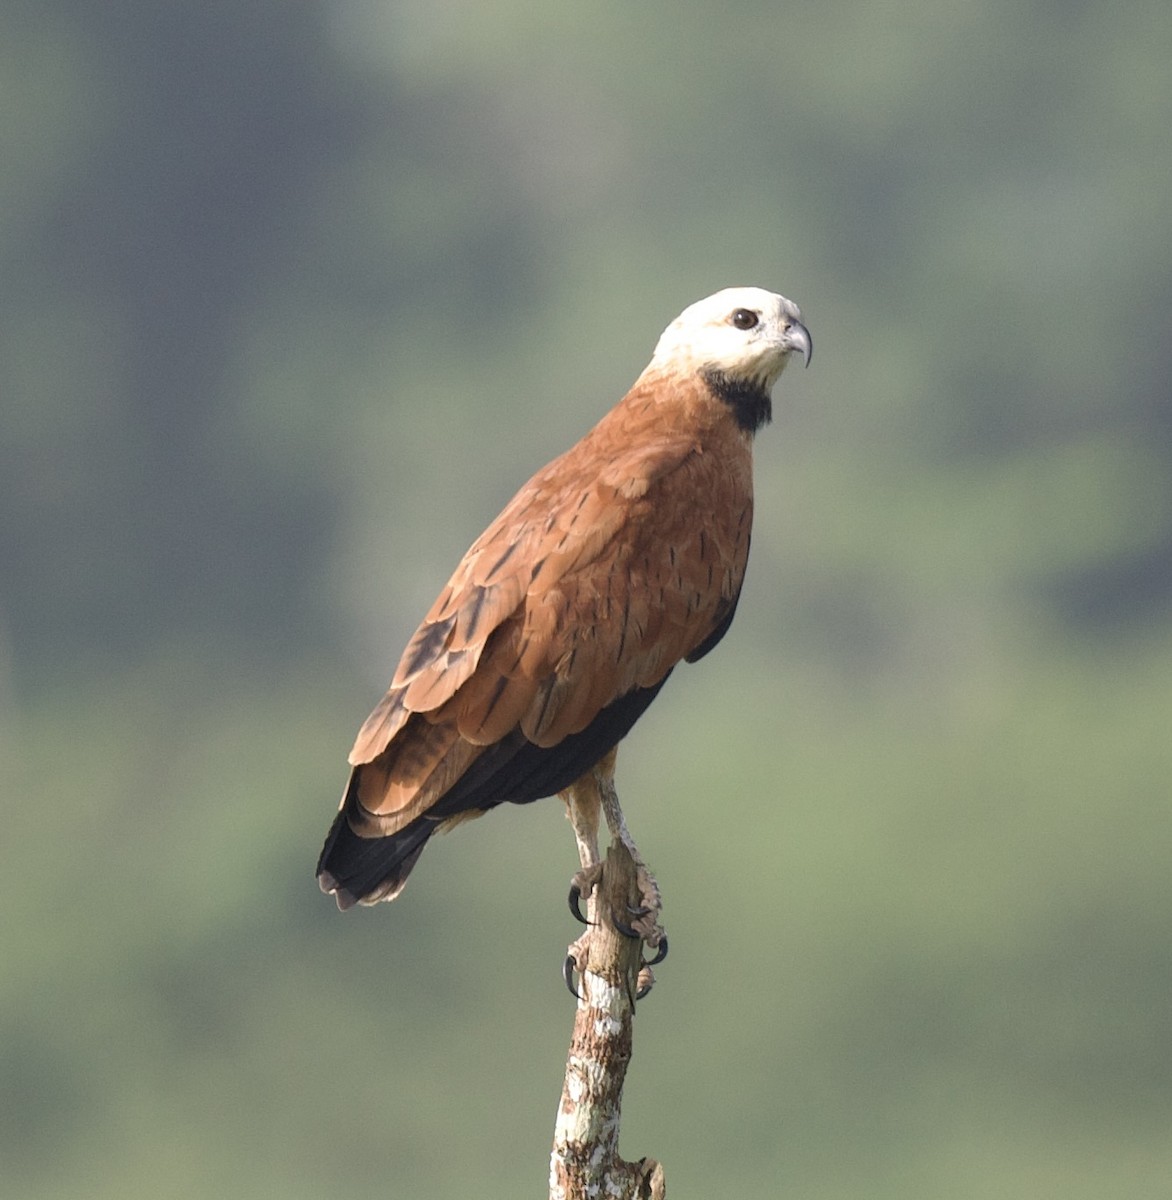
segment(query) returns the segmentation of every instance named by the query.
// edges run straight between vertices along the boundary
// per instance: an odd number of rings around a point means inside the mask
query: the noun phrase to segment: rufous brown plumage
[[[524,803],[565,790],[617,745],[652,700],[679,661],[695,661],[714,647],[731,623],[745,572],[753,513],[751,436],[770,416],[770,390],[793,350],[810,359],[811,340],[795,304],[758,288],[730,288],[690,307],[664,332],[651,362],[624,398],[580,442],[535,474],[469,549],[403,653],[388,692],[360,730],[350,757],[353,770],[318,864],[319,881],[342,907],[396,897],[431,833],[507,801]]]

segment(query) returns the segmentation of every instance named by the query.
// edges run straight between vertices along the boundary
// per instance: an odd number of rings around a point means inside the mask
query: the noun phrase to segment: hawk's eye
[[[737,328],[741,330],[748,330],[753,328],[759,323],[759,317],[756,312],[743,308],[739,308],[732,313],[731,318],[731,323]]]

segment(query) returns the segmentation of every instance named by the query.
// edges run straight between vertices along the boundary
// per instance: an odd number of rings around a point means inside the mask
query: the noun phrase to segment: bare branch
[[[635,863],[625,845],[616,841],[608,850],[600,881],[591,898],[589,909],[592,926],[577,947],[580,994],[556,1124],[550,1170],[550,1200],[586,1200],[604,1196],[610,1200],[662,1200],[664,1193],[663,1167],[648,1157],[634,1164],[621,1159],[618,1152],[622,1088],[632,1053],[633,1020],[637,988],[649,985],[648,973],[642,966],[642,941],[621,934],[613,926],[612,913],[624,914],[640,902]]]

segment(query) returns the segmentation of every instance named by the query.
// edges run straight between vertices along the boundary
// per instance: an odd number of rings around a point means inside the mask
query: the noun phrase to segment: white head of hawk
[[[689,306],[668,326],[658,341],[648,369],[710,374],[714,372],[730,380],[769,392],[795,349],[802,353],[808,366],[812,353],[812,342],[797,305],[785,297],[756,287],[727,288]]]

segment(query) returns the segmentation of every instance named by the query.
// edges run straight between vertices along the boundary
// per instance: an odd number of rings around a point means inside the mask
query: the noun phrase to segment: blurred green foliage
[[[660,330],[686,303],[730,283],[775,287],[801,303],[818,346],[814,370],[782,380],[774,425],[759,438],[755,551],[737,625],[716,656],[678,675],[619,756],[630,822],[663,882],[673,950],[639,1022],[623,1150],[664,1160],[675,1195],[1099,1200],[1166,1195],[1172,1178],[1172,871],[1172,335],[1171,8],[1157,0],[984,3],[482,4],[12,0],[0,18],[0,749],[5,917],[0,942],[0,1158],[7,1197],[540,1196],[572,1012],[557,971],[573,927],[561,903],[575,854],[557,802],[506,810],[433,845],[397,905],[340,916],[314,886],[311,867],[344,779],[348,742],[456,557],[529,473],[588,427],[639,372]]]

